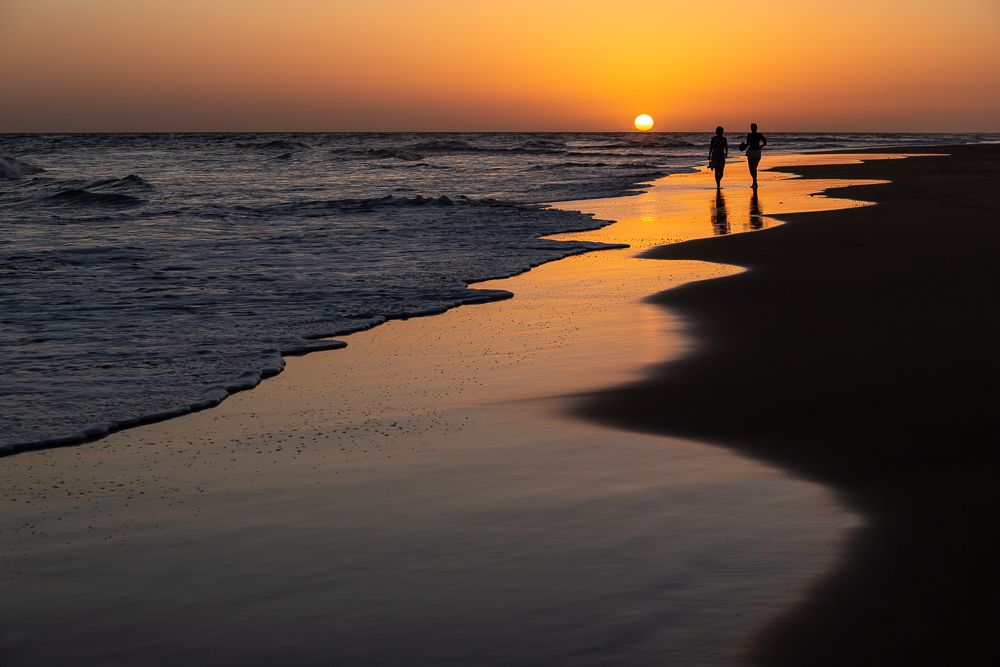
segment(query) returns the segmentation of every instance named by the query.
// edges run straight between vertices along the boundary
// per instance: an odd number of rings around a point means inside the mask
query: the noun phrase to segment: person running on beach
[[[723,136],[724,130],[722,126],[716,127],[716,136],[711,139],[709,151],[709,166],[714,170],[717,189],[721,189],[721,180],[723,176],[725,161],[728,155],[728,146],[727,139]]]
[[[757,187],[757,170],[761,157],[761,149],[767,145],[767,141],[763,134],[757,132],[757,125],[753,122],[750,127],[752,131],[747,135],[746,142],[746,153],[748,161],[749,170],[753,180],[752,185],[753,189]]]

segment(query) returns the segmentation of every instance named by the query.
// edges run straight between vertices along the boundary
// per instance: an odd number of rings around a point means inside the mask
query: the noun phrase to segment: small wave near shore
[[[471,283],[518,274],[544,262],[605,247],[599,244],[545,240],[542,236],[609,225],[584,214],[549,209],[539,202],[618,196],[642,191],[642,184],[667,174],[686,171],[702,161],[701,134],[324,134],[0,135],[0,189],[1,206],[0,287],[7,335],[0,345],[5,372],[0,383],[0,453],[78,442],[121,428],[207,407],[281,370],[281,356],[344,345],[327,339],[360,331],[392,319],[439,313],[458,305],[510,297],[507,291],[470,289]],[[805,139],[786,143],[801,151],[818,142]]]

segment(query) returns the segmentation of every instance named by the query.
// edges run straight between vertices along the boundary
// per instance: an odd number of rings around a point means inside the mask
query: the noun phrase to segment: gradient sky
[[[632,119],[641,112],[651,114],[659,131],[701,131],[719,124],[740,128],[755,120],[764,131],[1000,131],[1000,0],[849,0],[810,2],[803,0],[627,1],[561,0],[0,0],[0,131],[612,131],[632,129]]]

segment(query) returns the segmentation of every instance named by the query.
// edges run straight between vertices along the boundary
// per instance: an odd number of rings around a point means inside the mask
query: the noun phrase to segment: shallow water
[[[325,346],[315,340],[410,314],[440,312],[461,302],[509,297],[502,286],[487,293],[467,283],[518,273],[551,260],[598,247],[587,241],[544,240],[538,236],[602,226],[600,217],[538,207],[537,202],[617,196],[665,174],[687,171],[702,160],[704,137],[698,134],[614,134],[0,135],[0,154],[46,169],[37,174],[5,163],[0,188],[0,300],[4,303],[0,343],[0,446],[68,436],[99,424],[114,426],[152,413],[215,401],[282,368],[280,355]],[[770,136],[773,151],[876,144],[983,140],[971,135],[776,135]]]
[[[633,257],[643,247],[691,230],[712,234],[716,193],[707,174],[690,174],[658,184],[643,198],[572,203],[612,210],[617,203],[622,224],[586,234],[638,246],[572,257],[505,281],[515,298],[385,326],[352,336],[348,349],[292,358],[285,373],[208,411],[118,433],[82,447],[33,452],[7,458],[0,468],[0,572],[0,652],[10,664],[394,664],[729,665],[744,636],[770,614],[795,601],[834,560],[846,535],[858,522],[828,491],[714,447],[674,439],[618,432],[565,417],[570,407],[561,395],[634,379],[647,367],[689,349],[683,322],[642,300],[646,295],[687,281],[731,275],[740,269],[696,262],[664,262]],[[809,196],[821,184],[768,174],[757,199],[760,207],[833,207],[842,202]],[[751,194],[735,177],[726,198],[733,226],[743,225]],[[738,397],[719,396],[719,411]]]
[[[404,436],[377,450],[329,453],[333,424],[303,419],[294,430],[179,440],[170,435],[132,444],[131,458],[112,444],[103,460],[65,461],[66,449],[37,458],[36,475],[57,474],[58,490],[22,495],[2,535],[4,608],[0,644],[7,664],[353,664],[662,664],[721,665],[759,616],[797,599],[811,578],[830,565],[846,530],[857,524],[823,490],[718,450],[687,442],[594,429],[574,422],[540,417],[529,407],[508,405],[443,410],[426,419],[401,421]],[[363,428],[362,423],[344,419],[337,428]]]

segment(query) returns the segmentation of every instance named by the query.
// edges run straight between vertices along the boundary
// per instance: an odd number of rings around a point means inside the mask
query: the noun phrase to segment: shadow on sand
[[[789,224],[758,233],[693,241],[649,250],[645,257],[709,261],[748,267],[746,272],[720,280],[691,283],[649,298],[689,321],[699,348],[687,356],[654,368],[644,381],[582,396],[577,412],[626,429],[687,437],[720,444],[830,486],[867,519],[838,569],[815,587],[806,601],[770,622],[748,642],[742,658],[757,665],[940,664],[1000,664],[998,583],[1000,498],[997,469],[1000,299],[995,267],[1000,205],[1000,145],[919,149],[949,155],[786,169],[810,178],[890,179],[892,183],[838,189],[835,195],[878,201],[873,207],[782,216]],[[725,224],[725,201],[717,204],[711,217],[717,231]]]

